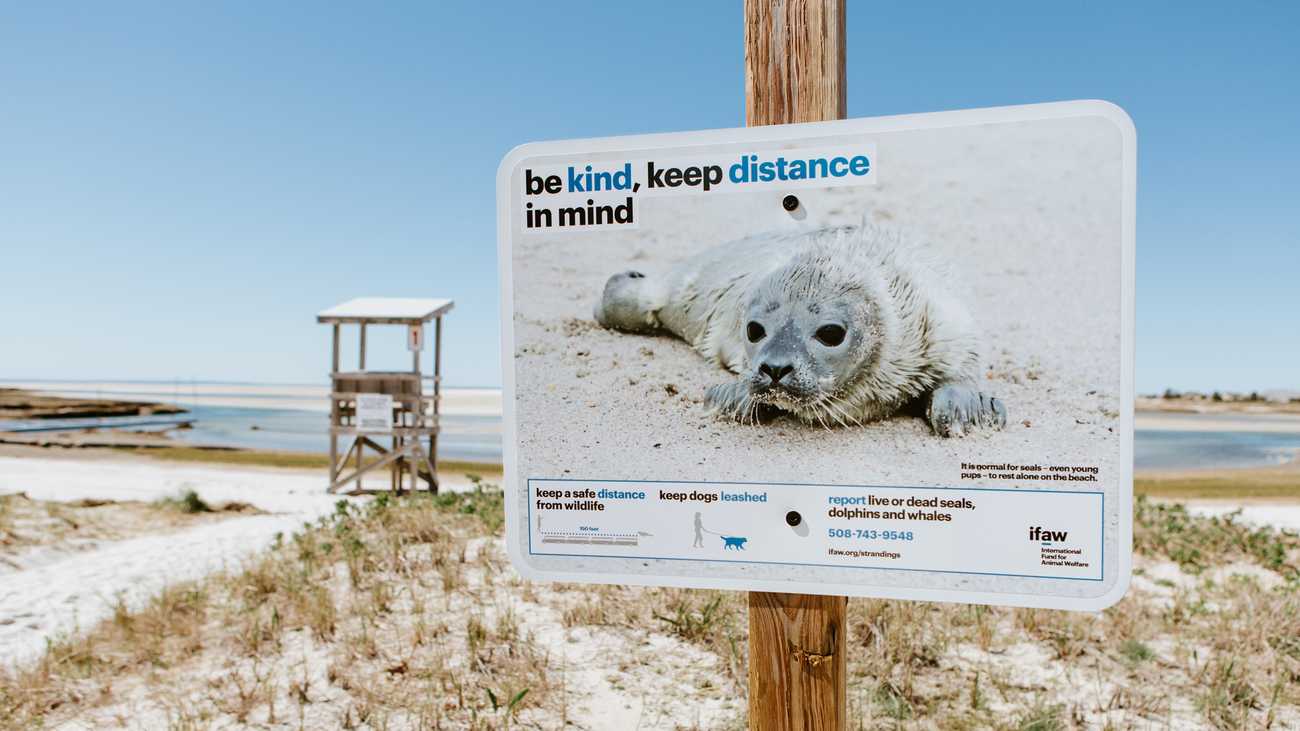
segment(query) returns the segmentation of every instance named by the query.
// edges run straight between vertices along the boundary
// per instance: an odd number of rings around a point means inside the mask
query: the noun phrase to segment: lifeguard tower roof
[[[358,297],[317,313],[317,323],[352,323],[397,324],[418,325],[434,319],[450,311],[453,306],[453,300],[446,299],[372,297]]]

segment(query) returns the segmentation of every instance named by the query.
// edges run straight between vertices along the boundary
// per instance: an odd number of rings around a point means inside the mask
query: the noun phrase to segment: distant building
[[[1285,389],[1276,389],[1274,390],[1266,391],[1260,394],[1263,399],[1269,402],[1277,403],[1300,402],[1300,391]]]

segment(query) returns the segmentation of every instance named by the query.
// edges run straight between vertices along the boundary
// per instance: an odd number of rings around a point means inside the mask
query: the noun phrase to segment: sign
[[[720,588],[1097,610],[1122,598],[1131,576],[1135,133],[1127,114],[1106,102],[1071,102],[935,114],[526,145],[506,156],[497,177],[501,269],[507,548],[515,567],[532,579]]]
[[[408,330],[407,347],[410,352],[420,352],[425,348],[424,329],[422,325],[409,325]]]
[[[387,432],[393,429],[393,400],[391,395],[385,394],[357,394],[356,419],[357,430],[363,432]]]

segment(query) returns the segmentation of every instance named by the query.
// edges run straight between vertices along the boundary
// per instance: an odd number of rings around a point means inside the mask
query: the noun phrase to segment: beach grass
[[[618,707],[642,704],[654,715],[726,698],[729,713],[693,722],[665,717],[656,727],[744,729],[748,626],[744,593],[709,590],[529,582],[510,569],[501,549],[503,493],[480,483],[470,493],[340,502],[334,514],[285,537],[240,569],[168,588],[141,605],[115,604],[112,616],[96,628],[52,641],[44,656],[23,667],[0,671],[0,727],[119,726],[153,717],[173,728],[566,728],[595,684],[618,693]],[[1138,497],[1134,515],[1135,586],[1118,605],[1098,613],[871,599],[849,600],[849,698],[852,729],[1277,728],[1300,724],[1300,541],[1296,534],[1194,515],[1182,507]],[[604,643],[617,649],[618,661],[591,677],[580,672],[603,661],[592,649]],[[566,646],[582,647],[578,665],[564,659]],[[674,656],[692,658],[689,670],[665,664]],[[560,626],[547,630],[546,615]]]
[[[1268,499],[1300,501],[1300,469],[1265,467],[1232,469],[1151,473],[1140,473],[1134,477],[1134,492],[1158,499]]]

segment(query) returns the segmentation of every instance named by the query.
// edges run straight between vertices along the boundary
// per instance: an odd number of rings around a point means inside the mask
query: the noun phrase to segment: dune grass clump
[[[192,515],[200,513],[211,513],[216,511],[198,495],[196,491],[191,488],[182,490],[177,495],[171,495],[152,501],[149,506],[158,510],[179,513],[183,515]]]
[[[13,528],[13,512],[10,506],[10,502],[15,498],[11,495],[0,495],[0,544],[6,544],[14,541]]]
[[[483,482],[482,478],[476,475],[467,475],[473,485],[471,490],[464,492],[443,492],[433,497],[436,506],[441,512],[476,516],[488,532],[494,534],[499,532],[504,522],[504,491]]]

